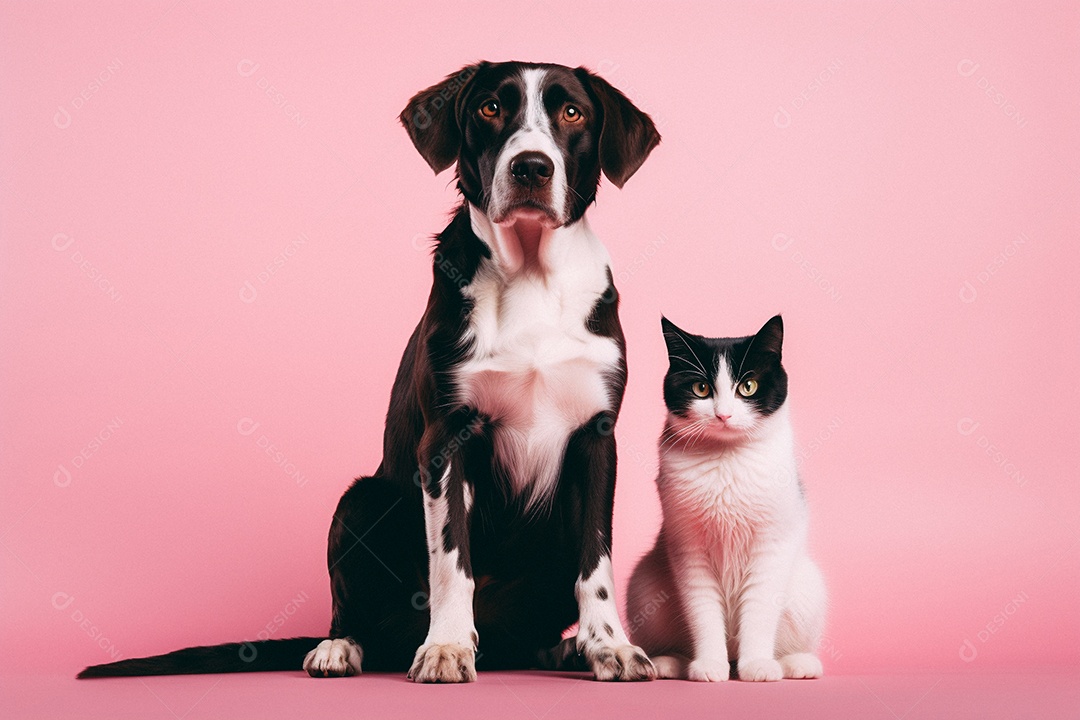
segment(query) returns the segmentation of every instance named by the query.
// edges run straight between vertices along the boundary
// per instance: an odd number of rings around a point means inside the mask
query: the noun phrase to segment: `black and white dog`
[[[316,677],[353,675],[362,670],[407,670],[415,682],[474,681],[476,668],[524,668],[575,648],[599,680],[648,680],[656,674],[646,655],[628,641],[617,612],[610,554],[616,466],[615,426],[626,379],[625,351],[607,250],[590,229],[584,214],[595,198],[601,172],[621,188],[661,139],[650,119],[609,83],[584,69],[545,64],[483,62],[465,68],[412,98],[400,118],[417,149],[437,174],[455,164],[464,201],[437,241],[430,299],[401,359],[387,415],[382,463],[373,476],[358,479],[340,499],[330,530],[328,556],[334,606],[329,639],[297,638],[196,648],[88,668],[79,677],[289,669],[300,665]],[[579,621],[576,643],[560,641],[564,629]]]

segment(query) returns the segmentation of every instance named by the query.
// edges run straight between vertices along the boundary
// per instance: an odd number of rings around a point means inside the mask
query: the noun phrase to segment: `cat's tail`
[[[106,677],[279,671],[284,670],[300,670],[305,656],[325,638],[306,637],[288,638],[185,648],[161,655],[123,660],[115,662],[87,667],[76,676],[81,679]]]

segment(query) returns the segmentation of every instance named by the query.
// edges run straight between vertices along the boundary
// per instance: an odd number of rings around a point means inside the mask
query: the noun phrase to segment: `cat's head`
[[[787,375],[781,363],[783,335],[783,319],[778,315],[771,318],[755,335],[735,338],[709,338],[685,332],[665,318],[661,320],[670,363],[664,382],[664,399],[669,412],[668,433],[682,437],[688,442],[711,440],[726,443],[739,442],[757,435],[775,412],[783,406],[787,396]]]

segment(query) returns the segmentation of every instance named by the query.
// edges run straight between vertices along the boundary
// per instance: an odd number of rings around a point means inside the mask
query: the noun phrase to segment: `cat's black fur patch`
[[[740,398],[752,406],[763,416],[771,415],[783,405],[787,397],[788,377],[782,365],[783,323],[780,314],[771,318],[755,335],[732,338],[711,338],[689,333],[679,328],[665,317],[660,318],[669,356],[669,367],[664,380],[664,398],[668,411],[684,418],[690,406],[698,398],[693,391],[693,386],[700,381],[713,386],[718,370],[720,357],[725,357],[732,385],[751,377],[758,382],[758,389],[750,398]]]

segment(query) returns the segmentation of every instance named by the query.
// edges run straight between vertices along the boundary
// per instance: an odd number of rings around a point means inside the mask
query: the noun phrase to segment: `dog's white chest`
[[[586,328],[586,320],[599,294],[578,293],[581,297],[567,297],[535,280],[522,279],[506,287],[499,297],[485,298],[474,307],[472,330],[473,354],[462,368],[460,383],[465,403],[500,421],[501,425],[522,431],[543,430],[540,425],[576,428],[596,414],[610,407],[604,375],[619,362],[619,348],[613,340],[593,334]]]
[[[613,408],[606,376],[619,365],[621,349],[613,339],[592,333],[586,322],[608,287],[606,253],[592,253],[547,274],[520,273],[508,279],[493,266],[480,272],[466,291],[474,303],[469,325],[470,357],[459,368],[457,380],[461,401],[494,420],[496,452],[515,489],[541,499],[556,484],[568,436],[599,413]]]

